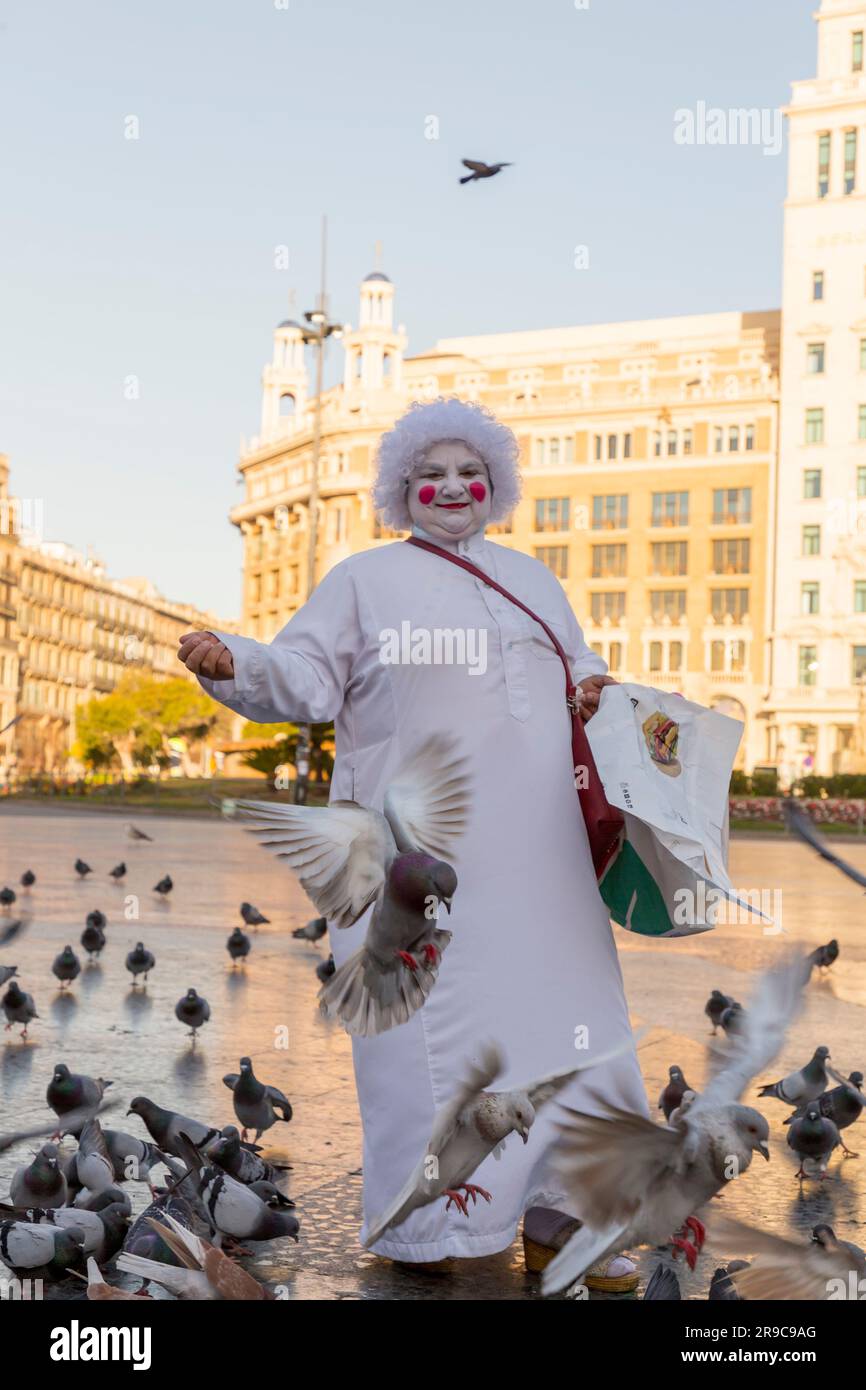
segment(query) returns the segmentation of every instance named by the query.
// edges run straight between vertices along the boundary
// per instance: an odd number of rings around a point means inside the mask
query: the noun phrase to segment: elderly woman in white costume
[[[179,655],[213,697],[254,722],[335,720],[337,753],[330,795],[380,809],[393,771],[432,733],[455,738],[472,777],[472,813],[452,859],[459,881],[447,924],[453,935],[428,1000],[408,1021],[376,1036],[353,1038],[354,1066],[364,1133],[364,1236],[371,1223],[390,1204],[425,1151],[436,1111],[448,1098],[483,1041],[496,1040],[508,1065],[496,1089],[510,1088],[621,1048],[616,1057],[572,1080],[558,1098],[564,1104],[597,1114],[600,1101],[648,1115],[609,917],[599,894],[574,779],[563,666],[541,627],[483,581],[434,553],[398,540],[338,562],[270,645],[220,632],[186,634]],[[481,407],[452,399],[414,405],[381,440],[373,499],[382,520],[475,563],[548,623],[569,657],[586,719],[596,710],[607,666],[588,646],[561,586],[543,563],[485,538],[485,524],[506,519],[519,499],[518,445],[512,433]],[[549,1157],[555,1138],[556,1105],[539,1110],[525,1144],[515,1134],[471,1178],[494,1199],[462,1209],[442,1200],[420,1207],[373,1244],[374,1253],[415,1265],[490,1254],[508,1248],[528,1210],[523,1236],[533,1254],[558,1247],[575,1225]],[[420,664],[383,657],[387,634],[464,630],[473,664]],[[586,1283],[625,1289],[637,1283],[632,1262],[620,1256],[592,1270]],[[329,933],[338,968],[363,943],[366,927],[363,917],[353,927]]]

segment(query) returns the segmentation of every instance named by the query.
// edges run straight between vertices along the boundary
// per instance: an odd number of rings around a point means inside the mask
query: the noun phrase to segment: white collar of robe
[[[430,535],[416,524],[411,527],[412,534],[441,548],[451,550],[458,555],[471,557],[483,555],[484,551],[485,538],[483,526],[466,538],[461,540],[455,544],[451,544]]]

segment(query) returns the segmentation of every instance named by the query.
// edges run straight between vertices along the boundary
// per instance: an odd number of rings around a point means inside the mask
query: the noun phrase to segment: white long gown
[[[335,720],[337,753],[330,796],[381,809],[389,779],[404,757],[434,730],[456,734],[469,760],[475,788],[471,821],[452,859],[459,879],[451,916],[442,921],[453,933],[431,996],[411,1021],[375,1038],[353,1039],[355,1075],[364,1130],[364,1228],[393,1199],[425,1151],[435,1114],[484,1039],[499,1041],[508,1063],[497,1089],[528,1082],[626,1043],[624,1054],[587,1074],[587,1083],[611,1103],[649,1113],[634,1049],[612,929],[597,888],[571,766],[570,726],[562,665],[540,627],[504,598],[444,559],[399,541],[339,562],[270,645],[219,632],[234,658],[235,679],[201,684],[217,699],[255,722]],[[416,1212],[374,1246],[375,1253],[410,1262],[492,1254],[510,1245],[526,1207],[542,1204],[577,1213],[564,1199],[547,1162],[557,1107],[554,1102],[540,1111],[526,1145],[512,1134],[499,1158],[488,1157],[472,1179],[493,1194],[492,1204],[470,1205],[469,1219],[441,1200]],[[480,532],[450,548],[487,572],[547,620],[570,656],[576,681],[608,668],[588,646],[560,584],[544,565],[520,552],[491,543]],[[407,622],[416,629],[487,629],[487,670],[470,676],[467,666],[382,663],[380,634]],[[367,915],[351,928],[329,933],[338,967],[363,942]],[[563,1102],[594,1112],[599,1108],[579,1078],[560,1095]],[[576,1048],[587,1028],[588,1047]]]

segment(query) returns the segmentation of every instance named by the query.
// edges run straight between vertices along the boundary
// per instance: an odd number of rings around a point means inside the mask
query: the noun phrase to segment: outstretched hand
[[[217,680],[234,678],[234,670],[232,654],[221,640],[212,633],[205,631],[194,631],[181,635],[178,653],[179,660],[194,674]]]
[[[583,693],[579,708],[580,715],[584,722],[590,719],[598,709],[601,689],[606,685],[619,683],[608,675],[598,675],[588,677],[577,683]]]

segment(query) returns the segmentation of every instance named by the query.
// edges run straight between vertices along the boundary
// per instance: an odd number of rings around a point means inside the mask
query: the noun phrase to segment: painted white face
[[[427,452],[424,462],[416,467],[408,481],[407,505],[412,521],[435,539],[458,541],[466,538],[486,524],[491,510],[491,487],[487,466],[467,444],[458,440],[436,442]]]

